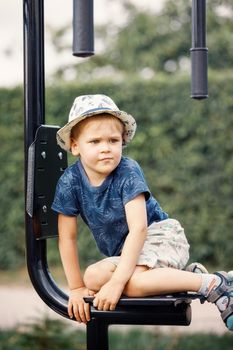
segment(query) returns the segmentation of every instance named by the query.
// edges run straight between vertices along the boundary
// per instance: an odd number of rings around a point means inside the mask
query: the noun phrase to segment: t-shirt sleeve
[[[138,195],[143,193],[145,196],[146,201],[150,198],[151,194],[146,182],[143,174],[139,166],[137,166],[130,170],[130,171],[126,176],[123,187],[122,188],[122,195],[123,203],[124,205],[138,196]]]
[[[56,188],[54,199],[52,206],[52,209],[57,212],[70,216],[77,216],[80,212],[78,207],[78,203],[74,193],[74,190],[72,184],[72,180],[69,175],[70,174],[64,173],[58,181]]]

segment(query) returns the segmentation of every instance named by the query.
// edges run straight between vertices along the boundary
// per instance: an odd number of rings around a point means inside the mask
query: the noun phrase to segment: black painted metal
[[[87,342],[87,350],[95,350],[99,349],[103,350],[107,350],[109,349],[108,330],[109,324],[105,322],[103,322],[98,318],[92,317],[92,321],[87,324],[87,334],[86,338]]]
[[[94,31],[93,8],[93,0],[73,0],[73,56],[86,57],[94,55]]]
[[[91,321],[87,325],[87,350],[94,350],[98,349],[105,350],[109,350],[108,335],[108,327],[113,324],[132,325],[179,325],[188,326],[191,321],[191,307],[190,305],[192,300],[197,298],[197,296],[192,294],[176,294],[178,295],[148,297],[140,298],[132,298],[122,297],[118,303],[115,311],[98,311],[92,306],[93,298],[89,297],[85,298],[85,301],[89,303],[91,307]]]
[[[28,170],[27,193],[26,210],[29,216],[33,218],[33,228],[37,239],[43,239],[58,236],[57,213],[51,209],[57,182],[59,178],[67,167],[67,154],[64,150],[60,148],[56,141],[56,134],[59,129],[59,126],[42,125],[38,127],[36,132],[35,141],[30,145],[28,155],[29,153]]]
[[[28,170],[31,166],[28,155],[29,147],[33,144],[38,127],[42,124],[44,124],[45,116],[44,87],[44,23],[43,19],[44,9],[42,0],[23,0],[23,7],[24,33],[24,85],[25,127],[25,189],[27,188],[28,176]],[[26,245],[27,265],[30,278],[34,287],[44,302],[54,310],[63,316],[68,317],[67,310],[67,296],[58,288],[48,270],[46,253],[46,240],[41,241],[37,241],[33,225],[33,219],[25,209]]]
[[[192,48],[190,49],[191,59],[191,74],[192,78],[191,81],[191,97],[195,99],[203,99],[208,97],[208,49],[206,46],[206,0],[192,0]]]
[[[191,321],[191,311],[190,304],[192,300],[188,295],[185,297],[179,298],[179,296],[174,297],[172,296],[162,296],[150,298],[139,298],[134,300],[134,303],[131,302],[130,298],[125,300],[124,297],[121,298],[114,312],[104,311],[99,311],[92,306],[91,307],[91,313],[93,318],[97,319],[106,324],[127,324],[150,325],[189,325]]]

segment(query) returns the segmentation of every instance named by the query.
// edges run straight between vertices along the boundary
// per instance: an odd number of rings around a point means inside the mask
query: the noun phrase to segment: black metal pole
[[[45,122],[45,106],[44,61],[44,11],[43,0],[23,0],[23,7],[24,37],[24,105],[25,143],[25,190],[27,186],[28,169],[32,166],[28,158],[28,151],[34,140],[37,128]],[[36,240],[33,224],[33,218],[25,211],[26,245],[27,263],[28,271],[31,281],[35,289],[45,303],[55,311],[68,318],[67,309],[67,296],[57,287],[48,270],[46,254],[46,240]]]
[[[94,31],[93,8],[93,0],[73,0],[73,56],[86,57],[94,55]]]
[[[192,48],[190,49],[191,57],[191,73],[192,77],[191,82],[191,97],[195,99],[203,99],[208,97],[208,49],[206,46],[206,0],[192,0]]]
[[[87,323],[86,339],[87,345],[87,350],[97,350],[95,349],[107,350],[109,349],[109,345],[108,330],[109,325],[108,323],[98,319],[92,318],[91,322]]]
[[[25,125],[25,153],[26,157],[28,148],[33,141],[37,127],[45,122],[44,73],[44,40],[43,21],[44,23],[43,14],[43,1],[28,1],[24,0],[24,11],[23,15],[24,23],[24,79]]]

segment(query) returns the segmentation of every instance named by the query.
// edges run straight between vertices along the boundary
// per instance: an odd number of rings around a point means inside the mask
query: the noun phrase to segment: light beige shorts
[[[137,265],[143,265],[147,266],[151,269],[161,267],[170,267],[178,269],[183,269],[186,265],[189,259],[189,245],[187,240],[183,229],[178,221],[174,219],[167,219],[162,221],[152,223],[148,228],[148,234],[141,252],[137,261]],[[118,265],[120,259],[120,255],[115,257],[110,257],[105,259],[111,262],[115,265]]]

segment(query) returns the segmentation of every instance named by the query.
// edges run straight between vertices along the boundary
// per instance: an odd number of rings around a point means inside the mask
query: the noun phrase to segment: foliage
[[[232,131],[232,122],[231,113],[232,109],[231,94],[231,83],[230,74],[227,75],[228,83],[226,85],[226,75],[216,75],[210,77],[210,99],[201,102],[191,101],[187,95],[189,84],[187,77],[173,79],[168,82],[166,78],[145,82],[138,80],[124,82],[124,88],[119,84],[102,83],[100,88],[98,83],[81,86],[68,86],[64,96],[69,95],[69,103],[62,105],[61,89],[48,89],[48,117],[51,116],[51,121],[55,123],[56,106],[55,99],[59,96],[59,106],[64,109],[60,110],[57,118],[62,125],[65,121],[68,109],[76,95],[87,93],[95,93],[101,91],[112,96],[123,109],[131,112],[138,121],[138,131],[132,144],[127,148],[125,153],[139,161],[143,168],[153,193],[170,215],[179,218],[183,223],[191,244],[191,254],[192,260],[200,260],[211,265],[227,268],[231,268],[232,260],[230,252],[231,228],[233,214],[232,209],[232,153],[233,143],[231,135]]]
[[[233,209],[232,205],[233,191],[232,185],[233,165],[233,140],[232,136],[233,124],[232,115],[233,105],[231,95],[233,80],[232,73],[210,75],[209,87],[210,99],[201,102],[193,101],[188,97],[189,79],[186,77],[169,80],[165,77],[156,80],[144,81],[139,80],[127,81],[123,84],[106,82],[52,87],[46,90],[46,120],[48,124],[62,125],[66,122],[69,109],[76,95],[101,92],[111,96],[123,110],[130,111],[137,121],[138,129],[134,140],[130,146],[125,150],[125,154],[135,158],[141,165],[153,193],[170,216],[178,218],[183,224],[191,245],[191,259],[223,269],[231,269],[233,263],[231,249]],[[24,262],[24,223],[23,152],[22,93],[20,89],[7,90],[1,89],[0,96],[1,134],[3,141],[0,154],[1,170],[0,194],[2,203],[0,207],[1,225],[0,265],[2,269],[13,268]],[[92,238],[82,226],[80,235],[82,267],[99,258]]]
[[[40,350],[50,349],[55,350],[64,350],[62,349],[71,350],[75,349],[82,350],[86,350],[85,341],[85,333],[78,331],[72,331],[67,327],[65,323],[57,320],[51,320],[46,318],[41,321],[35,322],[29,325],[21,326],[17,329],[5,331],[0,331],[0,348],[3,350],[25,350],[29,349]]]
[[[207,3],[208,42],[209,52],[209,100],[196,102],[189,98],[190,79],[184,72],[188,58],[187,54],[190,46],[190,3],[185,0],[169,0],[160,14],[147,13],[138,10],[127,0],[121,0],[128,15],[128,22],[119,28],[110,23],[106,26],[96,29],[97,40],[106,42],[103,52],[72,67],[61,67],[56,76],[59,83],[46,88],[46,123],[60,125],[66,122],[70,107],[75,97],[81,94],[102,92],[111,96],[123,110],[129,111],[137,119],[138,129],[134,141],[124,152],[140,162],[153,193],[170,216],[178,218],[183,224],[191,245],[191,260],[197,260],[217,268],[232,269],[233,259],[231,251],[233,209],[232,205],[233,191],[232,183],[233,169],[233,143],[232,132],[233,126],[232,113],[233,109],[232,94],[233,77],[231,67],[233,60],[233,6],[231,0],[213,0]],[[23,97],[21,88],[8,89],[0,89],[1,141],[0,162],[1,166],[0,179],[0,218],[0,269],[16,268],[24,263],[24,190],[23,167],[24,162],[23,141]],[[89,232],[81,225],[80,248],[81,263],[83,267],[100,258]],[[61,54],[63,50],[62,39],[66,32],[66,28],[61,28],[53,37],[54,45]],[[52,264],[58,261],[56,242],[49,243],[49,260]],[[67,68],[75,71],[74,80],[82,83],[65,84],[63,79]]]
[[[22,93],[21,89],[17,88],[10,91],[2,89],[0,93],[0,104],[1,126],[0,131],[1,145],[0,162],[1,166],[0,179],[0,194],[1,202],[0,211],[1,215],[0,228],[1,245],[0,246],[0,265],[2,269],[16,266],[20,263],[22,264],[22,257],[24,254],[24,245],[22,242],[24,231],[24,216],[23,212],[24,200],[24,191],[23,170],[24,166],[23,137],[23,110]]]
[[[116,80],[131,76],[140,76],[146,78],[156,75],[162,72],[171,75],[188,71],[190,66],[189,54],[189,50],[191,46],[191,2],[184,0],[171,0],[166,2],[161,12],[157,14],[139,10],[128,1],[123,0],[121,1],[128,19],[124,25],[119,26],[113,24],[111,20],[104,26],[96,26],[95,31],[95,39],[97,43],[100,41],[102,50],[96,50],[96,55],[90,59],[84,60],[78,60],[74,63],[61,66],[54,75],[55,80],[66,80],[66,77],[72,75],[74,79],[84,80],[89,79],[98,79],[103,76],[113,78]],[[231,0],[215,0],[207,3],[207,44],[209,51],[209,69],[219,70],[220,69],[231,69],[233,60],[233,5]],[[61,46],[65,41],[65,35],[69,27],[60,31],[54,31],[51,36],[57,39],[53,44],[55,49],[59,52],[67,49],[67,45]]]
[[[28,350],[32,349],[39,350],[49,349],[56,350],[71,350],[75,349],[80,350],[86,350],[85,332],[68,327],[66,323],[56,320],[43,319],[45,320],[26,326],[22,326],[17,329],[9,330],[0,330],[0,348],[3,350]],[[132,349],[139,350],[143,349],[150,350],[156,349],[161,350],[195,350],[199,348],[203,350],[218,350],[223,347],[226,350],[231,350],[233,342],[231,334],[226,334],[221,336],[213,334],[194,334],[189,336],[174,334],[170,335],[136,330],[131,330],[126,332],[110,331],[110,350],[130,350]]]

